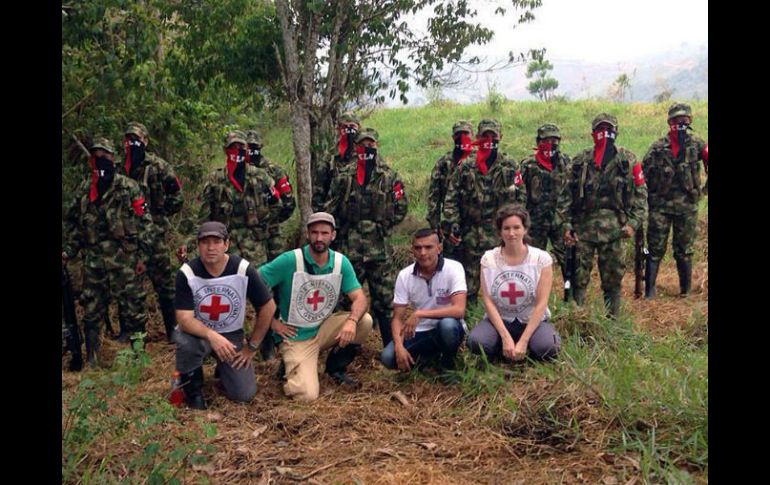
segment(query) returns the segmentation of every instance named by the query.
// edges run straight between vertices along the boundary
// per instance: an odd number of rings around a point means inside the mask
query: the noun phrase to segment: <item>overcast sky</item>
[[[708,42],[708,0],[543,0],[543,5],[534,11],[536,19],[530,23],[511,28],[518,15],[512,10],[504,17],[492,15],[495,5],[509,3],[488,1],[473,2],[486,24],[496,32],[491,45],[472,52],[523,52],[529,49],[543,47],[547,48],[546,57],[552,61],[572,59],[599,62],[620,62],[676,48],[683,44],[698,45]]]

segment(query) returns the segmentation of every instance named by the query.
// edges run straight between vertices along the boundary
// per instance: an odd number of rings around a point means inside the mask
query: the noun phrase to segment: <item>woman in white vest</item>
[[[540,360],[554,358],[560,349],[560,337],[549,322],[550,312],[547,305],[552,283],[552,257],[545,251],[528,245],[529,237],[530,217],[525,208],[519,205],[509,204],[501,207],[496,213],[496,226],[502,239],[501,245],[485,252],[481,260],[480,288],[486,313],[482,319],[472,330],[467,340],[468,349],[479,355],[482,351],[491,359],[502,357],[512,360],[523,360],[529,351],[531,357]]]

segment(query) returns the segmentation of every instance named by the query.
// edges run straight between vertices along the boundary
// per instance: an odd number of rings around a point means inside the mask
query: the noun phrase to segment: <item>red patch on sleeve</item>
[[[281,194],[278,189],[274,186],[271,187],[271,192],[274,198],[279,199]]]
[[[177,176],[175,177],[179,188],[181,189],[182,187],[182,183],[179,177]]]
[[[637,162],[634,166],[632,170],[633,177],[634,183],[637,186],[641,185],[645,183],[643,172],[641,164]]]
[[[518,186],[523,184],[523,179],[519,170],[516,170],[514,177],[514,184]]]
[[[708,145],[706,144],[703,149],[701,153],[701,157],[704,163],[704,167],[708,167]]]
[[[140,198],[133,201],[132,202],[132,206],[134,211],[136,215],[140,217],[144,215],[144,208],[145,200],[144,198]]]
[[[403,187],[400,181],[398,181],[394,183],[393,188],[393,194],[394,200],[398,201],[399,200],[403,197],[404,193]]]
[[[280,194],[284,194],[291,193],[292,189],[287,176],[283,176],[285,177],[280,178],[277,183],[276,185],[278,190]]]

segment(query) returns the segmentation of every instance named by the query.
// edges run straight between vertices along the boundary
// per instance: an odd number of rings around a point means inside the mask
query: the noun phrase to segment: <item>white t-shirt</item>
[[[451,305],[451,295],[460,292],[467,292],[467,287],[464,268],[460,263],[452,259],[440,258],[438,267],[429,281],[415,273],[416,262],[400,271],[396,280],[393,301],[394,305],[411,305],[415,309],[433,309]],[[415,332],[433,330],[441,319],[426,318],[420,318]],[[465,326],[464,322],[460,322]]]
[[[506,265],[499,246],[485,252],[481,260],[481,270],[484,276],[486,292],[492,299],[502,319],[506,321],[517,319],[522,323],[527,324],[535,302],[536,290],[542,269],[552,264],[552,258],[546,251],[527,245],[528,252],[523,262],[517,265]],[[550,312],[547,306],[542,319],[550,318]]]

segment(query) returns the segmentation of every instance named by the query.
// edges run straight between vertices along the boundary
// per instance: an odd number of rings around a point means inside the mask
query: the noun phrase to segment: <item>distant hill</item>
[[[577,59],[549,59],[555,67],[551,75],[559,81],[559,87],[555,93],[573,99],[580,99],[607,96],[609,87],[621,73],[626,73],[631,79],[631,88],[625,100],[640,101],[651,101],[659,94],[667,90],[672,93],[672,98],[683,99],[708,99],[708,44],[694,45],[682,44],[676,49],[628,61],[607,63],[588,62]],[[530,80],[525,77],[525,66],[482,75],[470,85],[452,89],[444,89],[443,95],[447,98],[460,103],[477,102],[484,99],[491,84],[496,82],[496,89],[510,99],[536,99],[526,90]],[[426,93],[417,89],[409,93],[410,104],[419,105],[428,102]],[[398,101],[391,101],[388,105],[397,105]]]

